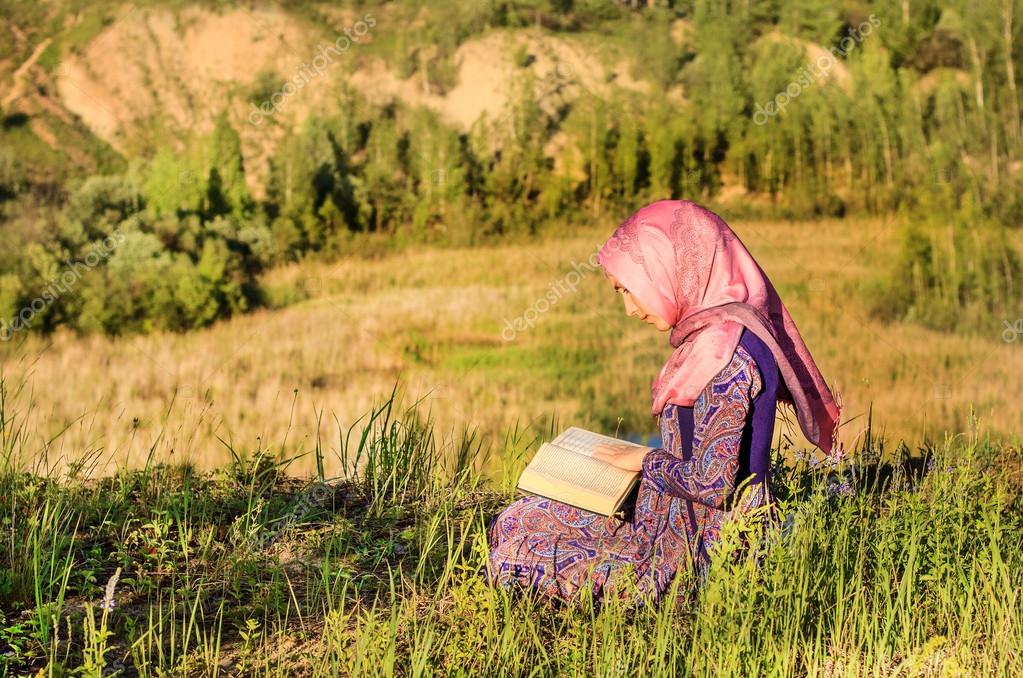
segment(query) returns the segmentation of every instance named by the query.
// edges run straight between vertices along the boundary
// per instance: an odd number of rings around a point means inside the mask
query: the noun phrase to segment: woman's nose
[[[626,311],[628,316],[638,316],[638,307],[632,302],[628,296],[624,296],[624,300]]]

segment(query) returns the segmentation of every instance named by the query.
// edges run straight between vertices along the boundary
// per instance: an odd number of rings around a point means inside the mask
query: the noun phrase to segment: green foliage
[[[778,24],[787,34],[796,36],[827,45],[833,44],[842,23],[841,10],[833,3],[820,0],[789,0],[781,3]]]
[[[332,256],[353,250],[353,233],[370,232],[386,236],[396,248],[423,241],[470,245],[494,237],[530,237],[555,224],[620,216],[644,202],[668,197],[728,201],[729,213],[755,215],[759,210],[794,217],[838,216],[859,212],[921,211],[940,193],[945,211],[980,204],[979,221],[1023,222],[1019,153],[1023,144],[1018,87],[1020,18],[985,3],[884,3],[864,0],[839,6],[820,0],[692,0],[661,3],[532,0],[465,2],[386,3],[393,25],[416,24],[416,32],[382,26],[361,49],[384,58],[422,91],[441,95],[457,83],[456,50],[469,38],[497,27],[546,31],[577,46],[596,43],[603,61],[628,59],[633,77],[646,80],[659,96],[639,96],[627,90],[587,91],[587,77],[563,63],[544,75],[524,46],[511,55],[517,66],[504,111],[479,119],[467,133],[428,109],[397,103],[375,104],[343,84],[332,107],[307,117],[299,127],[264,115],[260,132],[274,131],[265,194],[256,197],[230,101],[221,106],[211,134],[163,140],[152,157],[123,168],[106,147],[84,148],[97,168],[87,180],[71,179],[66,155],[33,133],[34,117],[15,112],[4,118],[0,136],[0,219],[21,220],[43,203],[61,216],[37,215],[47,225],[32,235],[23,223],[3,235],[19,248],[36,242],[56,263],[72,261],[89,243],[108,235],[133,214],[141,214],[133,229],[154,235],[165,250],[147,264],[183,281],[158,296],[172,317],[163,322],[128,309],[85,325],[112,329],[121,317],[131,326],[191,327],[258,302],[253,275],[262,267],[310,256]],[[226,279],[240,274],[244,299],[192,278],[184,270],[201,262],[207,237],[219,238],[233,254]],[[65,31],[54,21],[56,55],[85,43],[112,20],[108,6],[83,7],[81,20]],[[0,275],[17,276],[17,304],[31,300],[49,281],[39,270],[0,252]],[[282,74],[264,69],[240,96],[257,107],[279,90]],[[38,315],[46,328],[76,319],[82,303],[68,301]],[[960,275],[941,287],[943,298],[974,297],[951,288],[981,288]],[[39,118],[83,148],[82,129],[50,118]],[[326,17],[326,7],[310,0],[290,9],[309,17]],[[40,12],[13,5],[9,11],[31,25],[45,21]],[[918,318],[933,316],[903,305],[896,313]],[[936,326],[951,325],[943,311],[927,322]],[[960,233],[955,247],[969,247]]]
[[[677,82],[680,78],[683,62],[686,57],[676,44],[670,33],[670,25],[662,14],[652,14],[647,20],[642,28],[644,36],[636,45],[635,57],[631,65],[631,73],[634,78],[653,82],[656,86],[666,89]]]
[[[24,296],[25,292],[21,277],[12,273],[7,273],[0,276],[0,318],[11,319],[20,311],[20,301]]]
[[[529,52],[527,44],[520,44],[515,50],[513,54],[513,61],[517,67],[522,68],[529,66],[533,59]]]
[[[1018,315],[1023,268],[1019,254],[1008,241],[1005,227],[977,212],[965,209],[958,212],[932,213],[905,220],[901,233],[900,251],[893,270],[883,279],[876,281],[870,291],[872,310],[876,316],[890,320],[912,320],[936,329],[976,332],[982,330],[993,332],[1000,331],[1004,322],[1013,322]]]
[[[246,280],[240,254],[229,251],[226,241],[203,234],[201,248],[194,258],[187,253],[168,251],[153,233],[136,230],[125,234],[106,267],[91,272],[81,293],[80,327],[86,330],[100,330],[112,333],[163,330],[187,330],[202,327],[217,319],[246,309],[249,303],[245,295]]]
[[[6,148],[0,148],[0,203],[13,197],[19,193],[23,188],[24,182],[23,174],[19,163],[14,153]]]
[[[154,213],[161,216],[197,213],[202,210],[205,190],[200,180],[200,170],[197,163],[186,154],[177,153],[168,148],[163,148],[158,151],[149,165],[143,191],[146,202]]]
[[[226,112],[222,112],[217,118],[210,143],[210,153],[206,186],[206,200],[204,206],[207,217],[212,217],[229,214],[238,217],[246,216],[252,208],[252,202],[245,184],[245,174],[240,137],[229,122]]]
[[[121,332],[194,329],[247,309],[259,298],[253,275],[272,258],[269,230],[255,221],[240,222],[233,216],[217,216],[206,222],[199,216],[160,216],[146,207],[133,182],[122,176],[91,177],[72,197],[56,231],[32,234],[21,246],[21,256],[9,262],[0,280],[0,310],[7,328],[47,331],[62,323],[83,331]]]
[[[716,146],[722,145],[729,139],[739,136],[739,128],[745,123],[742,113],[746,106],[747,87],[742,55],[751,43],[753,25],[747,3],[723,3],[712,0],[698,0],[694,7],[693,29],[696,40],[696,57],[688,66],[684,74],[686,89],[690,91],[702,134]]]
[[[266,102],[270,102],[273,95],[281,91],[285,83],[284,79],[275,71],[271,70],[264,70],[258,73],[255,81],[248,92],[247,99],[249,103],[258,108]]]
[[[283,257],[294,257],[303,252],[328,248],[341,230],[360,230],[363,222],[356,199],[357,186],[352,183],[347,152],[327,121],[314,116],[308,119],[300,130],[287,138],[271,161],[271,174],[268,189],[276,215],[272,227],[276,251]]]
[[[66,213],[69,220],[83,225],[85,232],[90,235],[108,232],[110,226],[118,223],[141,209],[141,198],[138,190],[129,179],[121,176],[95,176],[87,179],[79,189],[70,197]]]

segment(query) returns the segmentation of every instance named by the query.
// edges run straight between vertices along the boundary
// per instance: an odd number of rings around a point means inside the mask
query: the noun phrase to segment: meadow
[[[513,497],[514,480],[538,443],[569,423],[620,433],[649,433],[648,382],[667,352],[666,336],[625,316],[606,279],[586,262],[610,229],[594,226],[572,235],[473,249],[409,248],[275,270],[264,278],[276,306],[196,332],[120,337],[33,336],[5,347],[2,395],[0,626],[0,675],[503,675],[814,675],[1003,675],[1023,670],[1021,450],[1013,427],[1020,419],[1019,345],[1002,339],[1003,326],[953,334],[871,319],[860,295],[897,230],[883,220],[734,221],[734,227],[776,283],[824,372],[843,394],[847,459],[836,467],[809,454],[793,425],[783,423],[775,445],[775,476],[783,520],[747,558],[719,558],[699,593],[653,609],[560,605],[483,585],[487,520]]]
[[[543,433],[559,422],[630,434],[652,433],[655,423],[649,412],[649,384],[669,352],[667,337],[625,315],[620,301],[590,258],[612,229],[606,223],[565,235],[470,249],[418,247],[347,257],[333,263],[306,262],[270,271],[262,280],[277,308],[260,310],[196,332],[107,337],[59,332],[47,338],[30,335],[1,347],[9,410],[22,413],[28,424],[22,466],[61,471],[85,460],[98,473],[163,461],[212,471],[232,459],[232,451],[249,453],[270,446],[283,457],[301,456],[288,467],[297,475],[313,473],[312,451],[322,449],[327,476],[340,475],[338,436],[397,386],[410,402],[419,399],[445,433],[472,425],[484,441],[495,442],[511,427]],[[969,333],[947,333],[904,322],[883,323],[869,315],[861,293],[880,275],[898,238],[897,224],[875,218],[805,222],[732,220],[734,227],[774,281],[825,375],[844,399],[842,441],[851,449],[863,435],[869,414],[876,431],[914,451],[948,432],[965,432],[971,410],[995,437],[1012,441],[1023,409],[1015,395],[1023,390],[1023,337],[1005,342],[1006,317]],[[777,435],[801,442],[800,433],[785,422]]]
[[[977,431],[945,439],[921,459],[889,454],[870,431],[849,461],[835,468],[810,459],[792,464],[779,446],[774,473],[782,521],[741,557],[728,556],[741,534],[728,530],[708,576],[696,593],[672,596],[660,607],[625,608],[621,603],[560,605],[520,592],[485,586],[486,523],[510,498],[510,490],[485,481],[476,469],[488,452],[470,431],[438,438],[423,410],[389,398],[347,440],[343,453],[359,471],[336,481],[290,479],[270,456],[256,454],[204,475],[185,465],[154,464],[98,480],[50,479],[15,472],[7,461],[0,471],[4,566],[0,573],[2,675],[324,675],[676,675],[885,676],[1010,675],[1023,671],[1023,616],[1019,599],[1023,578],[1020,452]],[[18,417],[3,410],[4,459],[16,454],[26,434]],[[525,442],[512,434],[504,443],[503,455]]]

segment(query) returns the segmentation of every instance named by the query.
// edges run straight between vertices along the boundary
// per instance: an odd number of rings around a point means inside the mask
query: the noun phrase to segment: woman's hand
[[[615,444],[600,444],[594,449],[593,457],[619,468],[630,471],[641,471],[644,458],[650,449],[633,445]]]

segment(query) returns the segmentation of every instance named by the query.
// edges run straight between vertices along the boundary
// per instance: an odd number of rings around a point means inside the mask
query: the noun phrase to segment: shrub
[[[1006,228],[967,209],[953,213],[946,222],[937,217],[906,221],[902,228],[900,249],[893,269],[886,279],[874,281],[868,289],[870,307],[875,316],[888,320],[910,320],[935,329],[965,331],[976,330],[1000,315],[1014,312],[1019,302],[1021,265],[1019,256],[1008,241]]]

